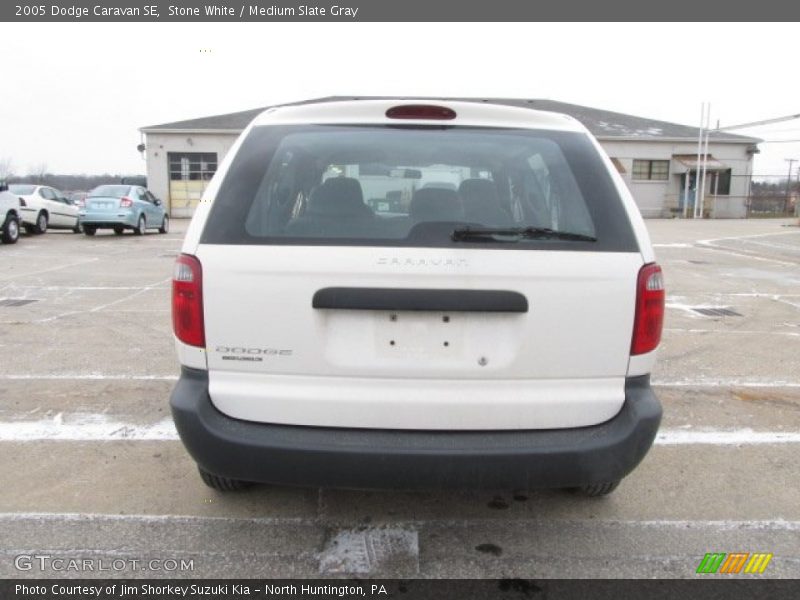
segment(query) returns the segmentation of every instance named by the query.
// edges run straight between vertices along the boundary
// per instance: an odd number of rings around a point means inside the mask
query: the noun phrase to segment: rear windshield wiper
[[[497,236],[512,237],[516,239],[556,239],[563,240],[596,242],[597,238],[589,235],[573,232],[561,231],[548,228],[535,227],[515,228],[495,228],[473,227],[464,227],[462,228],[457,228],[453,231],[451,236],[454,241],[462,241]]]

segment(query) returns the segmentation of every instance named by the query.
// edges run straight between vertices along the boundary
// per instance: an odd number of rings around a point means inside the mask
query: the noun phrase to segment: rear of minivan
[[[664,289],[644,225],[627,189],[592,136],[570,116],[478,103],[372,100],[282,107],[265,112],[241,135],[209,186],[188,231],[173,280],[173,320],[182,374],[170,400],[178,432],[209,486],[230,490],[249,482],[347,487],[486,487],[497,488],[578,487],[592,494],[607,493],[638,464],[654,441],[662,410],[648,383],[663,320]]]

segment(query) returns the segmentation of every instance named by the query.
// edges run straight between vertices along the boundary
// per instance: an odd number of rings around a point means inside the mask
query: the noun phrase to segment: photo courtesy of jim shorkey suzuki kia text
[[[191,6],[169,5],[165,7],[158,5],[148,5],[125,7],[113,7],[100,5],[88,6],[34,5],[15,5],[15,17],[59,17],[79,20],[90,16],[99,17],[148,17],[159,18],[163,15],[168,17],[207,18],[285,17],[348,17],[354,19],[358,18],[360,7],[333,4],[319,5],[300,4],[293,6],[283,6],[251,4],[239,4],[233,5],[208,3],[201,6]]]
[[[258,595],[283,597],[298,596],[335,596],[339,597],[352,596],[388,597],[389,594],[385,585],[378,583],[363,583],[355,585],[350,583],[334,584],[291,584],[277,585],[268,583],[258,584],[241,584],[231,583],[204,585],[200,584],[157,584],[141,583],[134,585],[119,583],[102,585],[57,583],[59,584],[15,584],[15,593],[18,597],[33,596],[55,597],[75,595],[100,598],[127,597],[178,598],[246,596]]]

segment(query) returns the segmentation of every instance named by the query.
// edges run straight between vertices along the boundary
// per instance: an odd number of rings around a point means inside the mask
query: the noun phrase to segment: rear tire
[[[141,236],[145,234],[146,230],[146,220],[143,214],[139,218],[136,229],[134,231],[136,235]]]
[[[8,214],[0,232],[0,240],[6,244],[15,244],[19,238],[19,222],[17,218],[14,214]]]
[[[48,215],[43,211],[37,215],[36,225],[33,228],[34,233],[39,234],[43,234],[47,231],[48,223]]]
[[[97,230],[96,228],[97,227],[85,225],[87,226],[83,226],[83,233],[87,236],[93,236],[95,235]]]
[[[169,218],[166,214],[163,219],[162,224],[158,231],[162,234],[165,234],[169,232]]]
[[[252,487],[253,483],[241,480],[228,478],[212,474],[198,466],[198,470],[202,480],[207,486],[218,491],[226,492],[239,491]]]
[[[600,497],[608,495],[614,491],[620,484],[621,480],[612,481],[599,483],[582,486],[577,488],[573,488],[573,491],[581,495],[588,497]]]

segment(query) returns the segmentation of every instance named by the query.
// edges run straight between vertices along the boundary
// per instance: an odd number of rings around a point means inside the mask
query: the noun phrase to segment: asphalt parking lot
[[[275,577],[357,576],[428,577],[691,577],[706,552],[767,552],[775,554],[763,576],[800,578],[800,230],[792,220],[706,221],[651,221],[647,221],[668,285],[668,310],[660,361],[653,377],[665,411],[661,434],[644,463],[608,498],[587,499],[560,492],[495,491],[408,493],[258,487],[246,493],[223,495],[204,487],[171,426],[167,399],[178,372],[170,331],[169,280],[187,222],[173,222],[171,234],[81,236],[58,232],[23,237],[16,246],[0,246],[0,530],[0,577],[112,576]],[[94,560],[112,571],[60,571],[50,564],[19,571],[15,556],[35,554]],[[173,570],[170,560],[191,562],[193,569]]]

